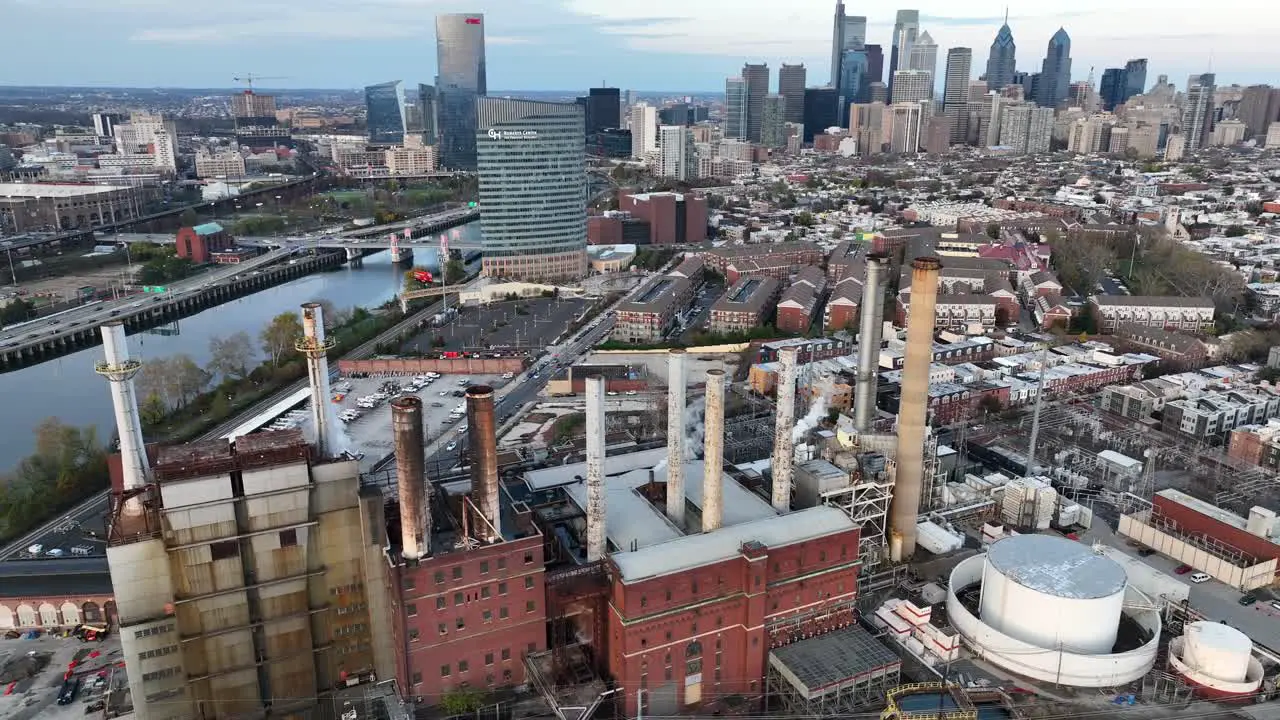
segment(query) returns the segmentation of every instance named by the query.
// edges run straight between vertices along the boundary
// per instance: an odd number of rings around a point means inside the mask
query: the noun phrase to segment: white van
[[[1208,574],[1201,572],[1197,572],[1192,574],[1191,574],[1189,579],[1193,583],[1198,584],[1206,582],[1212,578]]]

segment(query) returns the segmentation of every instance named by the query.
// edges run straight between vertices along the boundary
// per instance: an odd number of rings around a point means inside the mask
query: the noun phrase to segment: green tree
[[[158,394],[152,393],[147,395],[141,404],[139,410],[141,420],[144,426],[154,426],[159,424],[164,421],[168,413],[168,408],[164,399]]]
[[[1000,240],[1001,228],[998,223],[989,223],[986,228],[986,234],[993,240]]]
[[[282,360],[295,352],[296,343],[303,337],[303,329],[298,314],[291,312],[283,312],[275,317],[260,333],[263,352],[270,360],[272,366],[279,367]]]
[[[465,266],[461,260],[457,258],[452,258],[446,263],[445,274],[445,279],[448,284],[456,284],[464,280],[467,275]]]
[[[210,339],[209,346],[210,358],[207,368],[211,376],[240,380],[247,376],[254,354],[251,337],[244,331],[239,331],[225,338],[215,336]]]
[[[1240,237],[1246,234],[1245,228],[1239,225],[1231,225],[1225,230],[1224,235],[1227,237]]]
[[[179,220],[182,227],[192,227],[199,223],[198,215],[195,210],[191,208],[187,208],[180,213]]]
[[[6,326],[26,321],[32,318],[35,312],[33,304],[25,299],[15,297],[12,301],[0,308],[0,325]]]
[[[811,212],[807,211],[802,211],[796,214],[793,220],[793,224],[803,227],[813,227],[815,223],[815,219]]]

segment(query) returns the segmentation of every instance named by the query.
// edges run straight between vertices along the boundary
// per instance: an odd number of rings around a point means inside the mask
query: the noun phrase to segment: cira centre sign
[[[504,130],[490,129],[486,132],[490,140],[524,140],[535,139],[539,136],[536,130]]]

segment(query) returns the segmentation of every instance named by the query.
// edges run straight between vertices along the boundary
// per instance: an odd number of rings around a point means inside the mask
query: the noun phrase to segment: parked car
[[[1192,571],[1193,568],[1189,565],[1183,564],[1175,568],[1174,572],[1179,575],[1184,575]]]
[[[1247,606],[1252,606],[1258,601],[1258,597],[1251,593],[1246,593],[1240,597],[1238,601],[1240,605]]]
[[[1203,583],[1208,581],[1212,578],[1207,574],[1202,572],[1193,573],[1190,577],[1190,582],[1197,584]]]
[[[1144,557],[1148,557],[1152,555],[1156,554],[1157,551],[1151,548],[1141,548],[1138,552],[1139,556]]]

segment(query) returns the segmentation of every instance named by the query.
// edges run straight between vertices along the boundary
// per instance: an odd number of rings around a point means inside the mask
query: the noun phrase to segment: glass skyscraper
[[[1071,80],[1071,39],[1064,29],[1060,27],[1048,43],[1046,56],[1043,62],[1040,80],[1035,97],[1037,104],[1047,107],[1055,107],[1066,99],[1070,90]]]
[[[869,101],[870,90],[869,71],[869,59],[865,49],[846,49],[842,55],[841,66],[841,73],[838,87],[839,97],[839,125],[847,125],[847,115],[850,103],[864,103]]]
[[[482,97],[476,101],[478,130],[476,134],[483,255],[483,271],[486,275],[531,280],[572,280],[584,277],[587,271],[585,117],[582,107],[575,103],[557,103]]]
[[[1008,85],[1014,84],[1014,77],[1016,70],[1016,45],[1011,30],[1006,21],[1002,26],[991,46],[986,71],[986,78],[989,90],[999,90]]]
[[[1124,67],[1125,77],[1124,102],[1133,96],[1145,93],[1146,87],[1146,78],[1148,66],[1148,60],[1144,58],[1130,59]]]
[[[890,95],[892,94],[893,76],[896,71],[909,69],[909,60],[912,47],[916,41],[919,31],[919,10],[898,10],[896,14],[896,20],[893,32],[888,78]]]
[[[476,99],[487,94],[483,14],[443,14],[436,17],[437,53],[438,72],[436,77],[437,109],[437,129],[440,136],[439,151],[440,164],[448,169],[471,170],[476,169]]]
[[[404,143],[405,124],[399,86],[401,82],[397,80],[365,87],[366,103],[366,121],[369,140],[374,144],[399,145]]]

